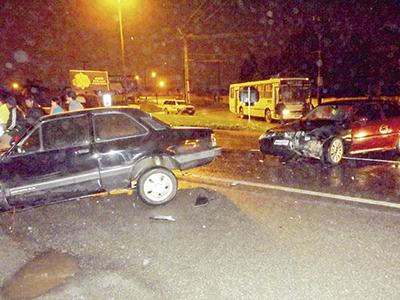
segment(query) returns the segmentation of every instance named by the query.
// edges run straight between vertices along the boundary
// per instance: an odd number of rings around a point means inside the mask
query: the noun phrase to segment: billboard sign
[[[70,70],[70,82],[72,87],[77,90],[90,91],[109,91],[109,86],[108,71],[80,70]]]

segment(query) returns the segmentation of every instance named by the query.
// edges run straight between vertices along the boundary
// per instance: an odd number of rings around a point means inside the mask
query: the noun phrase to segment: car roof
[[[111,106],[109,107],[104,107],[88,108],[80,110],[72,111],[68,111],[61,113],[51,115],[47,115],[42,117],[41,120],[48,120],[55,119],[61,117],[79,115],[83,113],[98,112],[100,113],[105,112],[124,112],[133,115],[137,117],[145,117],[149,115],[139,109],[123,106]]]

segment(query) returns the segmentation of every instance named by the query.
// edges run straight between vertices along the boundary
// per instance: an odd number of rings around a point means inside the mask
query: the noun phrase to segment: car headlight
[[[286,116],[290,114],[290,111],[288,109],[284,109],[282,112],[283,115]]]

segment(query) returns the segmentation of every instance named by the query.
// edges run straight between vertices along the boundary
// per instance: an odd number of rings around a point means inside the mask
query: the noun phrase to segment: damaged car
[[[387,100],[362,99],[358,100],[350,100],[326,102],[318,106],[301,119],[293,122],[270,129],[259,138],[260,151],[264,154],[269,154],[277,156],[284,160],[297,156],[318,159],[325,163],[336,165],[340,163],[344,157],[361,153],[378,152],[393,150],[400,151],[400,107],[397,102]]]
[[[137,194],[146,204],[155,205],[165,204],[173,199],[177,192],[177,180],[173,172],[175,170],[184,170],[201,166],[211,162],[221,151],[217,144],[212,130],[208,128],[178,128],[171,127],[148,114],[137,109],[125,107],[109,107],[88,109],[42,117],[21,139],[20,141],[3,154],[0,160],[0,208],[4,210],[54,202],[123,189],[137,189]]]

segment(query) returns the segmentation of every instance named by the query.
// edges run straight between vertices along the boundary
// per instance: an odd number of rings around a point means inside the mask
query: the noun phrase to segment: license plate
[[[274,145],[287,146],[288,146],[289,142],[289,140],[275,140],[274,143]]]

